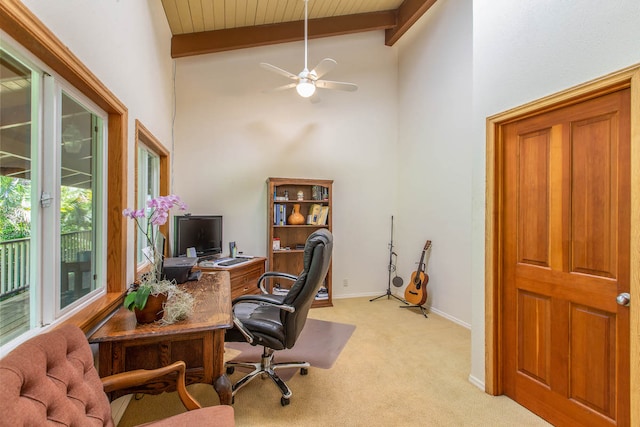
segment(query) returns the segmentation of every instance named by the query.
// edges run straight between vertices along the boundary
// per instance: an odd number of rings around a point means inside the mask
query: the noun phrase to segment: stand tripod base
[[[426,319],[427,318],[428,318],[425,307],[424,307],[421,305],[408,305],[404,306],[400,306],[400,308],[419,308]],[[407,304],[409,303],[404,302]]]
[[[388,300],[390,296],[405,304],[409,304],[409,303],[393,294],[393,292],[392,294],[389,288],[385,294],[384,294],[369,300],[371,302],[372,302],[379,299],[385,297],[386,295]]]

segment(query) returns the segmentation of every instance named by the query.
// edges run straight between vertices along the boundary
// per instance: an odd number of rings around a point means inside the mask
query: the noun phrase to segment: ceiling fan
[[[316,94],[316,88],[341,90],[346,91],[356,91],[359,87],[355,84],[351,83],[323,80],[320,78],[333,69],[338,62],[330,58],[325,58],[313,69],[309,71],[307,62],[308,56],[308,0],[304,0],[305,4],[304,37],[305,54],[304,61],[304,68],[298,75],[287,71],[268,63],[260,63],[261,67],[284,76],[294,81],[288,84],[265,91],[268,92],[277,92],[295,87],[299,95],[305,98],[311,97],[312,102],[319,100]]]

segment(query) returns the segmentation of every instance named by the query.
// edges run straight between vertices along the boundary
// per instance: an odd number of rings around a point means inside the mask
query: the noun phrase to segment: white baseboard
[[[429,312],[432,312],[453,322],[467,329],[471,330],[471,325],[468,323],[454,317],[433,307],[426,307]],[[350,298],[371,297],[386,296],[386,292],[379,293],[375,293],[367,292],[369,293],[347,294],[342,294],[339,296],[333,296],[333,299],[346,299]],[[404,299],[402,295],[397,295],[392,292],[392,294],[401,299]]]
[[[448,314],[437,309],[432,307],[428,307],[428,311],[430,311],[455,323],[465,328],[470,330],[471,329],[471,325],[456,318]]]
[[[471,383],[483,391],[485,391],[485,383],[474,376],[470,374],[468,378],[469,382]]]
[[[333,295],[333,299],[346,299],[350,298],[371,297],[386,296],[386,292],[387,291],[383,290],[380,292],[367,292],[363,293],[341,294],[339,296]],[[399,298],[403,299],[403,295],[395,295],[392,291],[392,295],[393,294]]]

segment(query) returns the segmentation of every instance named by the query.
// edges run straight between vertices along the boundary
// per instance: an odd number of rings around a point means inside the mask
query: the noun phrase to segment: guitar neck
[[[423,251],[421,258],[418,264],[417,271],[420,272],[424,272],[426,267],[424,262],[424,258],[425,252]]]
[[[429,239],[426,243],[421,255],[421,257],[418,266],[418,271],[421,272],[426,272],[426,265],[425,258],[428,252],[429,253],[430,253],[431,247],[431,242]]]

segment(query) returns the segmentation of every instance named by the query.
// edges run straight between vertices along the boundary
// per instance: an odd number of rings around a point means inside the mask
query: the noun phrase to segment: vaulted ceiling
[[[302,40],[304,35],[304,0],[161,0],[172,33],[171,54],[174,58]],[[437,0],[309,0],[308,6],[309,18],[309,38],[327,37],[376,30],[385,30],[385,44],[391,47]]]

